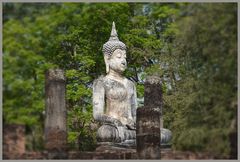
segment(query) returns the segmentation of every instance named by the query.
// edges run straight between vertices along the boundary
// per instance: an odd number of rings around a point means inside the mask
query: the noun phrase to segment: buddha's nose
[[[121,64],[125,66],[126,66],[126,61],[122,61]]]

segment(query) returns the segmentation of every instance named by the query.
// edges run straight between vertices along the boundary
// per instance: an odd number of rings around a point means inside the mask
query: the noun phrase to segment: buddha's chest
[[[126,103],[131,98],[134,93],[133,91],[133,87],[127,82],[121,82],[123,83],[113,80],[109,79],[105,81],[105,87],[104,85],[105,90],[105,94],[107,99],[121,102],[125,101]]]

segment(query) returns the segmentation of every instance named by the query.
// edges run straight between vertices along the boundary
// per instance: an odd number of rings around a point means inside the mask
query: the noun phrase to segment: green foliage
[[[34,35],[35,29],[33,28],[34,24],[29,24],[28,28],[25,27],[24,23],[14,20],[9,20],[4,24],[3,31],[3,72],[3,122],[10,123],[25,124],[33,129],[37,131],[37,126],[40,131],[39,126],[43,126],[43,123],[39,122],[43,120],[44,102],[43,98],[44,96],[44,71],[55,66],[49,62],[45,62],[45,58],[41,54],[42,47],[40,45],[40,39]],[[29,20],[25,19],[25,23],[29,23]],[[32,146],[33,149],[38,149],[38,147]],[[37,136],[35,132],[32,136]]]
[[[177,38],[174,42],[176,45],[175,51],[176,64],[180,67],[178,73],[180,76],[180,80],[176,82],[176,88],[169,97],[165,95],[165,99],[171,108],[169,112],[166,112],[166,116],[173,116],[168,118],[171,128],[175,134],[173,138],[174,148],[179,149],[200,151],[207,151],[222,157],[228,157],[230,150],[229,139],[229,133],[236,128],[232,127],[231,124],[236,118],[237,98],[237,39],[237,20],[236,22],[237,13],[236,4],[199,4],[195,5],[191,4],[186,10],[189,15],[178,20],[178,27],[182,31],[177,34]],[[170,119],[174,119],[171,125]],[[174,98],[175,102],[171,102]]]
[[[92,107],[88,107],[87,109],[83,110],[82,111],[81,107],[75,107],[68,111],[68,141],[72,149],[77,149],[83,151],[93,151],[96,147],[96,138],[97,124],[93,121],[92,114]]]

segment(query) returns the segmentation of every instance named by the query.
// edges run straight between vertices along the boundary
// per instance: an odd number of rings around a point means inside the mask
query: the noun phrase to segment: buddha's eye
[[[121,58],[122,55],[119,53],[118,55],[117,53],[117,58]]]

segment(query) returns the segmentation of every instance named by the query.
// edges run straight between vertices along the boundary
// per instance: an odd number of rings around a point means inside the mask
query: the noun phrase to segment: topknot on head
[[[104,54],[104,55],[108,55],[111,56],[113,52],[117,49],[126,50],[126,46],[123,42],[119,41],[115,25],[115,24],[113,21],[111,35],[108,41],[109,42],[106,42],[103,46],[103,50],[102,50]]]

